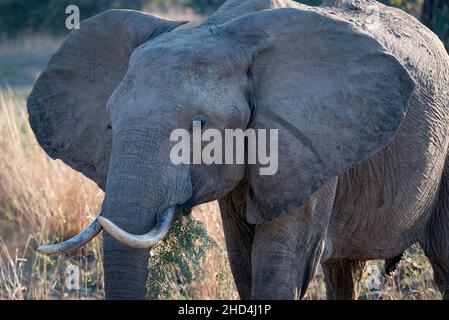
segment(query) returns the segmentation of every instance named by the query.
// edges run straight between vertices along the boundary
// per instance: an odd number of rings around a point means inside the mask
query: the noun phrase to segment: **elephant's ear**
[[[290,9],[274,9],[251,14],[227,23],[219,28],[219,33],[253,59],[250,65],[254,86],[255,112],[251,126],[257,129],[278,129],[278,149],[271,150],[271,155],[278,150],[278,172],[273,175],[260,175],[260,165],[249,165],[249,187],[248,220],[253,223],[261,223],[295,211],[303,206],[313,193],[336,176],[382,149],[392,140],[406,114],[408,103],[414,89],[414,82],[406,70],[394,56],[388,53],[374,38],[357,30],[351,25],[335,17],[310,10]]]
[[[106,104],[110,96],[123,77],[128,67],[129,58],[134,49],[151,38],[171,30],[184,23],[165,19],[130,10],[110,10],[81,22],[79,30],[72,31],[56,53],[52,57],[48,65],[36,82],[28,101],[29,121],[39,143],[51,157],[60,159],[73,168],[81,172],[94,181],[102,188],[105,184],[112,141],[109,116],[106,110]]]

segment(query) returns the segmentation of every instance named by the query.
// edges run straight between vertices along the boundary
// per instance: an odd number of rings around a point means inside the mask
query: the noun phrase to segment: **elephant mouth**
[[[130,247],[141,249],[150,248],[162,240],[167,234],[173,222],[176,210],[178,206],[174,206],[162,211],[157,217],[155,227],[147,233],[142,235],[135,235],[127,232],[116,225],[101,214],[88,226],[77,235],[70,239],[60,243],[44,245],[38,248],[38,252],[45,255],[56,255],[65,254],[81,247],[88,243],[104,229],[106,231],[116,240]]]

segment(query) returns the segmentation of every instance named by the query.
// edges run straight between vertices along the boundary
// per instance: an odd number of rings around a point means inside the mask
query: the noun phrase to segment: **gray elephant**
[[[318,264],[322,263],[330,299],[353,299],[365,260],[386,259],[391,262],[413,243],[420,242],[432,264],[436,281],[447,300],[449,281],[449,164],[446,160],[449,140],[449,58],[442,44],[432,32],[404,12],[372,1],[328,0],[320,7],[310,7],[286,0],[229,0],[200,26],[188,29],[176,29],[185,22],[172,21],[134,11],[112,10],[86,20],[64,42],[36,83],[28,101],[30,123],[40,144],[51,157],[60,159],[97,183],[106,193],[100,216],[77,236],[63,243],[43,246],[40,251],[47,254],[63,253],[83,245],[104,229],[104,266],[106,299],[141,299],[145,297],[149,248],[167,234],[176,207],[188,207],[219,199],[231,267],[240,297],[246,299],[290,299],[303,297]],[[199,121],[203,128],[278,129],[279,168],[275,175],[259,175],[260,164],[233,165],[175,164],[170,160],[170,133],[177,128],[191,129],[192,121]]]

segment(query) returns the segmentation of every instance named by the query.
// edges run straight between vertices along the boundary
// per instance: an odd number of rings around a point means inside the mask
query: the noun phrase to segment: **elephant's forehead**
[[[138,61],[143,61],[148,64],[150,63],[162,65],[168,67],[189,71],[193,69],[198,71],[211,69],[211,68],[219,70],[221,65],[226,61],[232,59],[230,50],[224,41],[206,30],[196,29],[186,30],[164,34],[145,43],[134,52],[132,59]]]
[[[153,39],[148,42],[148,46],[154,45],[152,46],[164,45],[171,46],[169,45],[178,46],[186,46],[190,45],[193,46],[201,44],[205,45],[204,41],[207,40],[212,41],[214,33],[202,28],[192,28],[194,29],[183,30],[171,32],[164,33]]]

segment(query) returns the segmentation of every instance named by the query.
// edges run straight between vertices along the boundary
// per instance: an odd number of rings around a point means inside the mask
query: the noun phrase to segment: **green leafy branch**
[[[169,298],[177,291],[183,296],[188,290],[193,290],[192,285],[195,281],[199,281],[203,276],[201,266],[206,256],[208,250],[217,246],[216,242],[208,235],[203,223],[195,219],[179,209],[176,214],[174,222],[169,233],[163,242],[152,248],[149,264],[149,278],[147,288],[147,298],[152,299],[158,299]]]

